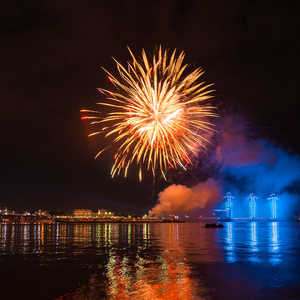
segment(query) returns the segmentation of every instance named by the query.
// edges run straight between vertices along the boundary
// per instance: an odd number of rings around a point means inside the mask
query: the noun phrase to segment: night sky
[[[80,109],[98,109],[95,103],[104,100],[104,96],[97,91],[97,87],[112,88],[101,66],[116,75],[117,71],[112,56],[125,65],[130,58],[127,44],[138,57],[142,47],[150,54],[156,46],[161,44],[165,48],[183,50],[186,54],[185,62],[190,64],[190,69],[202,67],[206,72],[202,79],[213,84],[216,90],[213,104],[221,108],[220,113],[235,111],[248,117],[259,134],[300,156],[299,126],[300,34],[300,1],[213,1],[191,0],[161,1],[42,1],[6,1],[0,3],[1,26],[0,33],[1,143],[0,208],[7,207],[18,212],[41,209],[48,210],[61,209],[69,212],[76,208],[89,208],[94,210],[105,208],[123,212],[143,212],[149,208],[152,186],[151,174],[146,174],[143,182],[139,183],[136,170],[132,167],[128,178],[118,177],[111,179],[109,174],[113,161],[110,151],[93,160],[104,140],[100,138],[87,138],[92,129],[87,122],[81,120]]]

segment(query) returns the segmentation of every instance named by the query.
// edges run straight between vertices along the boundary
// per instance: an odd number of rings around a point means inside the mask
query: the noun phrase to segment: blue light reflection
[[[280,248],[278,230],[278,226],[277,222],[272,222],[270,223],[269,224],[269,246],[268,251],[270,254],[269,262],[274,266],[275,266],[281,263],[282,260],[281,259]]]
[[[225,250],[225,258],[228,263],[238,263],[246,260],[254,264],[260,264],[269,263],[273,266],[276,266],[282,262],[282,252],[279,235],[278,222],[266,222],[262,223],[258,222],[247,222],[245,223],[229,222],[225,224],[223,232],[219,231],[218,234],[221,239],[223,235],[223,242],[221,247]]]
[[[258,247],[257,230],[257,223],[255,222],[251,222],[250,225],[250,230],[251,228],[250,235],[250,254],[248,260],[253,263],[260,263],[261,261],[261,260],[258,255],[258,251],[259,251]]]
[[[233,227],[234,223],[230,222],[228,224],[227,222],[226,233],[225,244],[226,254],[226,258],[227,262],[232,263],[234,263],[236,260],[235,245],[234,240]]]

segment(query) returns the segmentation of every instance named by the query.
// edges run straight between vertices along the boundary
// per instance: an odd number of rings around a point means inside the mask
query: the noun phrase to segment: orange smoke
[[[205,182],[202,182],[195,186],[191,188],[186,187],[182,185],[176,185],[174,184],[170,186],[163,191],[159,193],[158,198],[159,202],[149,213],[158,216],[169,214],[175,214],[186,213],[191,211],[197,208],[203,208],[207,205],[213,202],[214,203],[221,200],[222,198],[220,187],[218,185],[213,179],[209,179]]]

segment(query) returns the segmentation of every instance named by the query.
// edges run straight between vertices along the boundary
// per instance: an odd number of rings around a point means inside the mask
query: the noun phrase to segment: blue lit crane
[[[274,195],[276,194],[271,194],[269,198],[267,199],[270,200],[271,200],[271,208],[272,218],[275,219],[277,218],[277,202],[278,198]]]
[[[233,206],[232,199],[234,198],[231,194],[230,192],[227,192],[225,197],[224,197],[226,200],[225,206],[226,214],[226,218],[227,218],[231,219],[232,217],[232,204]]]
[[[256,199],[258,199],[252,192],[247,199],[250,199],[249,205],[250,209],[250,218],[254,219],[256,216]]]

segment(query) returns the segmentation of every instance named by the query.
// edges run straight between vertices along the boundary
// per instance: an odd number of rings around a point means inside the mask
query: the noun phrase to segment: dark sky
[[[88,124],[80,119],[80,109],[97,108],[95,102],[103,100],[103,95],[97,91],[98,87],[111,87],[101,66],[116,74],[116,68],[112,56],[124,64],[130,59],[127,49],[127,44],[137,56],[143,47],[149,54],[159,44],[166,48],[184,50],[186,54],[185,62],[191,64],[191,69],[201,67],[206,71],[204,80],[215,83],[216,93],[215,104],[230,110],[237,110],[249,115],[259,130],[295,153],[300,155],[299,126],[299,105],[300,1],[212,1],[193,0],[155,1],[55,1],[15,1],[7,0],[0,3],[0,45],[1,133],[0,208],[6,206],[17,211],[43,209],[47,210],[60,209],[71,211],[75,208],[106,208],[118,211],[142,211],[149,208],[152,186],[151,174],[140,184],[133,168],[128,178],[110,178],[111,157],[108,152],[96,160],[93,159],[103,140],[86,138],[91,129]]]

